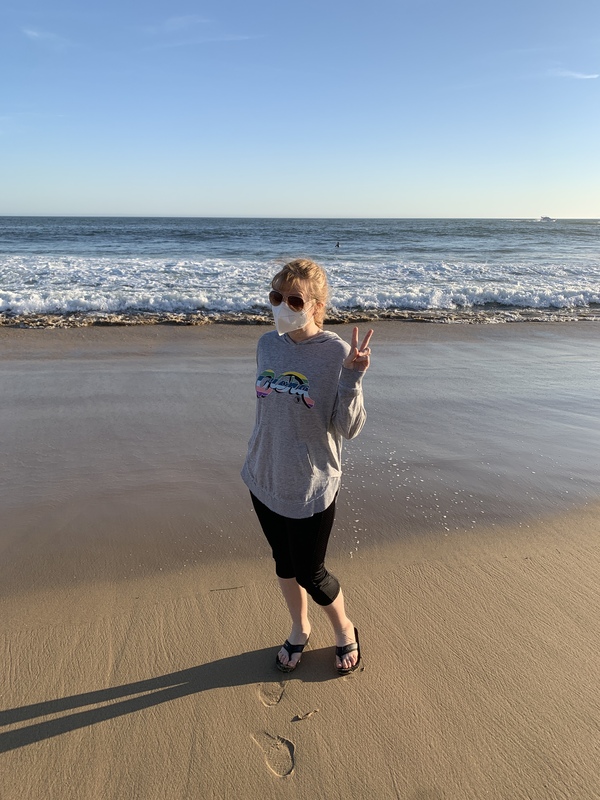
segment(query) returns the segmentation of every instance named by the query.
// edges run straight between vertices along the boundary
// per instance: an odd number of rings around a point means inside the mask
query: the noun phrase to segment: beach
[[[255,798],[373,797],[427,800],[600,798],[598,669],[600,460],[600,326],[592,322],[455,325],[390,321],[373,323],[373,365],[364,380],[368,421],[361,437],[345,446],[343,483],[328,565],[342,582],[350,616],[361,633],[362,669],[343,679],[334,670],[333,639],[324,615],[314,608],[312,640],[297,671],[285,676],[274,668],[274,655],[290,631],[269,555],[239,473],[254,420],[254,350],[265,325],[107,326],[37,330],[0,328],[0,440],[3,452],[0,539],[1,653],[5,671],[0,718],[0,797],[4,800]],[[349,342],[351,326],[331,327]]]

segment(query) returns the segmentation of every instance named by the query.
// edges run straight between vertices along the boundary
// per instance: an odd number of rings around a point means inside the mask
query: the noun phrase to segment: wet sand
[[[0,440],[2,447],[0,570],[2,657],[8,674],[0,716],[1,798],[138,798],[374,796],[380,798],[591,798],[600,796],[597,768],[597,652],[600,644],[597,535],[600,504],[600,327],[593,324],[455,326],[389,322],[375,325],[373,367],[365,379],[368,424],[360,438],[346,446],[344,483],[329,564],[343,582],[352,618],[361,631],[364,669],[348,678],[337,678],[327,621],[314,610],[312,643],[297,672],[285,677],[273,668],[274,653],[288,633],[285,613],[239,471],[254,420],[254,346],[265,327],[233,326],[0,330]],[[349,340],[349,327],[333,328]]]

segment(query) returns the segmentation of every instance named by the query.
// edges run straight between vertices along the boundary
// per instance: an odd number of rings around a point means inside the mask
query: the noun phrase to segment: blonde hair
[[[326,273],[322,267],[309,259],[295,259],[287,264],[273,277],[271,285],[273,289],[278,290],[297,287],[302,280],[310,286],[310,297],[323,305],[315,309],[314,320],[319,327],[323,327],[327,302],[329,295],[329,287]]]

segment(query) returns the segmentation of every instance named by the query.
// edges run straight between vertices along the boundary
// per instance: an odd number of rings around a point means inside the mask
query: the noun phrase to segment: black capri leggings
[[[252,502],[264,533],[271,547],[278,577],[286,579],[295,578],[298,584],[303,587],[318,605],[325,606],[331,604],[336,598],[340,590],[340,583],[325,567],[324,563],[326,551],[335,516],[335,499],[328,508],[307,518],[297,519],[288,518],[273,512],[251,493]]]

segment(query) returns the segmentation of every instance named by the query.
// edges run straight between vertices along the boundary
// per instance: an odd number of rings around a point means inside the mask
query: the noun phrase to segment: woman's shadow
[[[274,659],[275,648],[267,648],[244,653],[168,674],[119,686],[92,691],[8,710],[0,711],[0,727],[90,706],[96,707],[34,723],[0,734],[0,754],[72,731],[190,695],[213,689],[278,681],[286,676],[275,668]],[[321,682],[337,677],[334,669],[332,647],[308,651],[303,658],[302,670],[296,675],[304,682]]]

